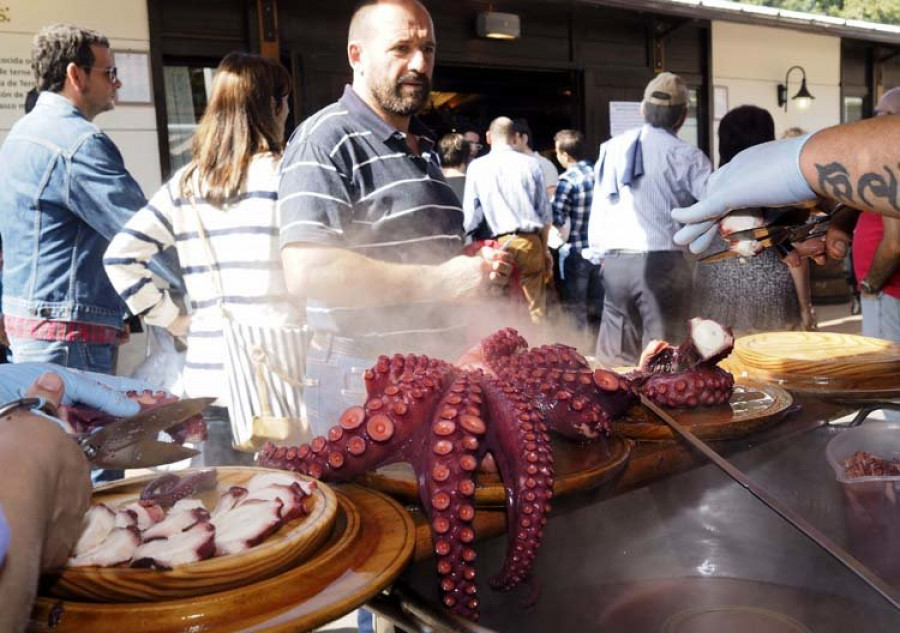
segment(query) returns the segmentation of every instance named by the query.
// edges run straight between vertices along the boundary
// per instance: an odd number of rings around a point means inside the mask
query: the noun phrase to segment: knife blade
[[[198,455],[200,451],[185,447],[175,443],[152,440],[144,440],[113,451],[101,450],[95,458],[91,460],[92,467],[118,469],[143,468],[172,463]]]
[[[133,416],[117,420],[100,428],[96,431],[79,439],[79,443],[88,452],[91,459],[102,454],[109,454],[146,439],[154,439],[157,434],[200,413],[216,399],[213,398],[195,398],[180,400],[143,411]]]
[[[708,263],[730,259],[741,256],[740,254],[734,251],[728,250],[722,250],[724,251],[717,252],[707,256],[701,257],[698,261],[704,263]]]

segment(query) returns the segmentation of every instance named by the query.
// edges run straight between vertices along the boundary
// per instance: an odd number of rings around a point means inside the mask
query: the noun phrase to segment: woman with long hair
[[[694,313],[731,326],[735,332],[743,334],[760,331],[807,329],[815,329],[815,317],[810,301],[808,268],[790,269],[773,250],[767,250],[754,257],[748,258],[739,257],[708,263],[699,262],[695,268],[694,289]],[[740,151],[775,139],[774,121],[768,110],[745,104],[730,111],[721,120],[719,126],[719,167],[726,164]],[[724,250],[726,246],[722,238],[717,238],[709,252]]]
[[[216,70],[210,100],[192,140],[192,160],[174,174],[112,241],[103,260],[110,280],[133,314],[143,315],[146,323],[167,328],[174,335],[188,337],[183,383],[187,396],[215,396],[220,407],[228,406],[223,330],[223,306],[238,321],[273,327],[302,324],[302,313],[289,299],[281,264],[276,211],[279,166],[282,154],[291,82],[288,72],[277,62],[253,54],[234,52],[225,57]],[[147,268],[151,256],[174,244],[177,250],[190,302],[190,315],[182,314],[167,289]],[[211,434],[210,449],[215,450],[217,433],[231,440],[226,410],[217,406],[207,416]],[[225,445],[225,456],[204,455],[206,463],[236,460]]]

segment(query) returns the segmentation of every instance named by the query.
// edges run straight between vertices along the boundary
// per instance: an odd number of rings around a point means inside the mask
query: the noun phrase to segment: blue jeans
[[[862,317],[862,335],[890,340],[896,342],[900,342],[900,300],[884,293],[878,293],[875,297],[863,295],[861,299]]]
[[[365,403],[366,393],[363,373],[373,365],[374,360],[358,355],[360,347],[356,341],[346,338],[317,334],[313,339],[307,352],[306,375],[306,386],[304,392],[304,398],[311,430],[314,435],[325,435],[331,427],[339,423],[340,416],[346,408]]]
[[[116,344],[100,344],[80,342],[54,341],[48,341],[31,339],[11,338],[12,362],[16,363],[25,362],[48,362],[60,365],[68,368],[91,371],[105,374],[112,374],[116,348]]]

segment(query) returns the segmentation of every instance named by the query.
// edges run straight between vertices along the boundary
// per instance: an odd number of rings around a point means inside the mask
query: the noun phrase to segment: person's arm
[[[478,187],[477,183],[478,173],[478,169],[471,169],[471,165],[467,173],[462,204],[464,217],[464,231],[467,236],[472,234],[478,227],[484,217],[484,211],[478,193]]]
[[[877,294],[896,272],[900,267],[900,218],[883,216],[884,233],[881,240],[875,251],[873,260],[864,280]]]
[[[900,217],[900,190],[897,185],[900,174],[896,149],[900,143],[900,121],[899,117],[887,116],[829,128],[812,135],[804,146],[800,155],[800,168],[807,183],[819,195],[856,208],[889,216]]]
[[[375,260],[348,250],[296,243],[289,244],[282,249],[282,258],[288,290],[295,296],[320,300],[333,305],[351,306],[388,305],[433,300],[458,300],[474,296],[489,284],[506,285],[511,268],[502,252],[486,247],[481,250],[480,256],[457,256],[440,265],[399,264]]]
[[[152,258],[176,243],[171,220],[174,204],[170,181],[159,190],[150,203],[131,217],[119,233],[114,236],[104,256],[104,267],[111,283],[133,314],[143,315],[148,324],[169,327],[179,315],[179,309],[166,289],[158,288],[154,281],[149,265]]]
[[[900,140],[900,118],[888,116],[833,127],[810,135],[761,144],[742,151],[711,177],[705,195],[693,206],[672,211],[674,219],[687,225],[675,235],[676,244],[690,244],[692,253],[704,252],[715,236],[718,221],[734,209],[796,205],[815,200],[818,196],[884,215],[900,217],[900,190],[897,185],[900,169],[897,164],[895,147]]]
[[[126,169],[119,150],[108,136],[102,133],[97,133],[87,139],[72,157],[70,164],[68,201],[70,210],[107,240],[111,241],[133,216],[135,212],[146,205],[147,201],[139,185]],[[150,264],[152,270],[173,287],[183,288],[183,281],[175,263],[170,256],[158,253]]]
[[[88,463],[81,449],[58,425],[46,418],[20,409],[0,420],[0,462],[7,471],[16,475],[0,479],[0,504],[6,517],[9,529],[9,545],[0,574],[0,631],[24,631],[36,592],[40,573],[60,568],[64,563],[81,530],[82,520],[90,502],[91,486]],[[44,374],[39,384],[29,390],[29,395],[41,396],[58,405],[62,394],[62,382],[51,378],[49,384]],[[40,450],[27,449],[40,446]]]
[[[551,205],[552,215],[552,224],[560,229],[570,217],[573,208],[572,195],[573,187],[567,178],[561,177],[558,183],[555,194],[552,199]]]

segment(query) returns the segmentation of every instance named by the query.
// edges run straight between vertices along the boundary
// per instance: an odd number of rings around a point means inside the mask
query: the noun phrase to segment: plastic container
[[[888,476],[848,478],[844,473],[842,462],[858,451],[865,451],[885,460],[900,460],[900,422],[888,422],[868,421],[859,426],[845,430],[830,441],[826,448],[826,459],[833,470],[838,481],[854,490],[885,490],[889,487],[896,492],[900,492],[900,476]]]
[[[830,441],[826,448],[826,458],[843,488],[845,504],[845,515],[851,553],[881,576],[884,580],[893,584],[900,584],[900,476],[877,476],[848,478],[841,463],[858,451],[865,451],[885,460],[900,460],[900,423],[869,421],[843,432]]]

